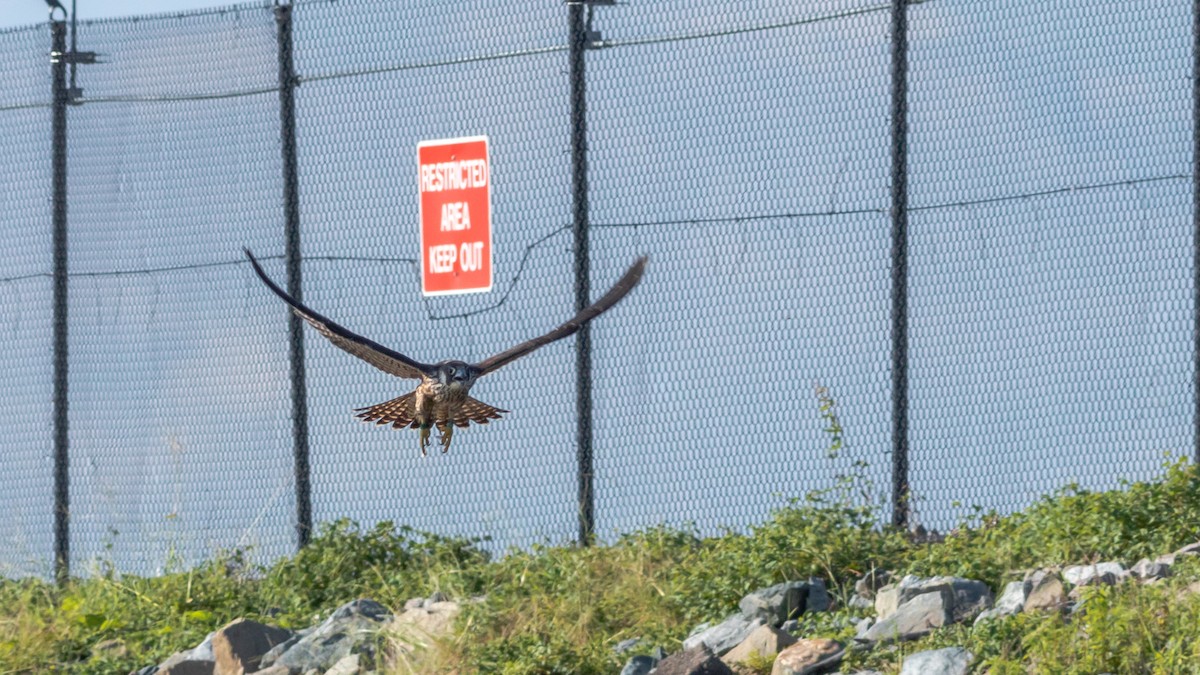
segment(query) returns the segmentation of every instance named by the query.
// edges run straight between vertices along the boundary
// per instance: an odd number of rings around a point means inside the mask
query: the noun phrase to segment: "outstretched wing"
[[[399,353],[352,332],[309,308],[292,297],[278,286],[265,274],[260,265],[248,249],[244,250],[256,274],[268,288],[292,307],[293,311],[337,347],[361,359],[387,373],[404,378],[420,379],[434,371],[433,366],[415,361]]]
[[[641,280],[648,258],[644,256],[637,259],[626,272],[607,293],[591,305],[583,309],[566,322],[542,336],[531,339],[493,356],[475,365],[481,376],[491,372],[541,347],[574,334],[590,321],[615,305],[631,291]]]

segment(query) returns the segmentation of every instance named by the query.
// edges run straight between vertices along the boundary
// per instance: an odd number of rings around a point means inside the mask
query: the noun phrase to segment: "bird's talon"
[[[427,456],[427,449],[430,432],[429,427],[422,426],[419,430],[419,445],[422,457]]]

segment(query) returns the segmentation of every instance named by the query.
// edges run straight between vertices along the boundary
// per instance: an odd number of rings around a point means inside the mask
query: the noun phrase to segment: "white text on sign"
[[[470,229],[470,216],[467,202],[447,202],[442,205],[440,231],[458,231]]]
[[[479,270],[483,265],[483,256],[484,242],[480,241],[466,242],[457,247],[453,244],[447,244],[432,246],[428,249],[429,257],[429,271],[434,274],[454,273],[456,261],[462,271],[467,272]]]
[[[435,192],[485,187],[488,183],[488,173],[486,161],[482,159],[472,159],[468,160],[424,164],[420,166],[421,192]]]

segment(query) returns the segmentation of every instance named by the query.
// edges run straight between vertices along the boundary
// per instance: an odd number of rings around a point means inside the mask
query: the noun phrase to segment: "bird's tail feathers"
[[[420,423],[416,419],[415,392],[411,392],[397,398],[368,407],[355,409],[356,417],[364,421],[380,425],[390,425],[394,428],[418,427]],[[501,414],[509,411],[497,408],[468,396],[452,419],[448,421],[459,427],[466,427],[472,422],[479,424],[487,424],[490,420],[501,418]]]
[[[364,408],[355,409],[356,417],[366,422],[372,422],[378,425],[390,425],[394,428],[417,427],[418,423],[414,419],[416,411],[414,399],[416,392],[410,392],[402,396],[388,401]]]
[[[452,422],[459,427],[467,427],[471,421],[480,424],[486,424],[492,419],[500,419],[502,414],[510,411],[497,408],[468,396]]]

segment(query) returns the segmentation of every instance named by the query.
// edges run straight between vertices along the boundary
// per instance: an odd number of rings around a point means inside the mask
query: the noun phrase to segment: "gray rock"
[[[739,606],[744,616],[751,618],[758,618],[773,626],[779,626],[785,621],[807,612],[827,610],[831,603],[823,580],[815,577],[805,581],[790,581],[754,591],[741,599]]]
[[[360,667],[360,659],[358,654],[350,654],[337,661],[333,666],[324,672],[324,675],[357,675]]]
[[[215,655],[213,649],[213,641],[216,631],[209,633],[202,642],[189,652],[189,659],[199,661],[215,661]]]
[[[975,619],[972,626],[976,626],[986,621],[1002,617],[1007,616],[995,608],[981,612]]]
[[[454,622],[461,610],[456,602],[425,603],[422,607],[408,609],[387,623],[389,633],[405,645],[408,651],[413,651],[418,645],[447,634],[452,631]]]
[[[175,653],[157,666],[153,672],[157,675],[210,675],[215,672],[216,666],[212,644],[215,632],[208,634],[204,640],[193,649]]]
[[[420,609],[424,607],[426,599],[422,598],[411,598],[404,603],[403,610]]]
[[[182,659],[165,667],[161,667],[155,671],[156,675],[213,675],[215,672],[215,662],[208,660],[202,660]]]
[[[1167,578],[1171,573],[1171,566],[1163,562],[1152,561],[1143,557],[1128,571],[1135,577],[1143,581]]]
[[[744,640],[727,653],[720,657],[723,662],[732,667],[736,664],[745,662],[754,657],[770,659],[774,659],[781,651],[797,642],[796,638],[768,624],[759,627]]]
[[[1012,615],[1022,611],[1032,584],[1028,581],[1015,581],[1007,584],[1004,590],[992,609],[980,613],[976,619],[975,625],[988,619]]]
[[[733,671],[724,663],[717,658],[704,644],[700,646],[673,654],[660,662],[654,671],[654,675],[734,675]]]
[[[782,624],[779,629],[784,632],[794,635],[799,629],[799,624],[798,620],[790,619]]]
[[[1158,556],[1154,561],[1170,565],[1174,565],[1178,557],[1183,556],[1189,556],[1200,555],[1200,542],[1196,542],[1182,547],[1174,552]]]
[[[413,663],[420,660],[422,653],[427,651],[430,644],[453,631],[454,624],[460,611],[458,603],[451,601],[429,603],[422,601],[420,607],[411,607],[383,624],[381,631],[387,636],[380,654],[379,670],[383,672],[420,672],[420,668],[413,667]]]
[[[772,675],[809,675],[830,670],[840,662],[845,652],[843,645],[836,641],[824,638],[814,638],[801,640],[779,652],[773,664]]]
[[[828,611],[832,604],[826,585],[823,579],[816,577],[810,577],[808,580],[808,593],[806,598],[804,612],[821,612]]]
[[[244,619],[237,619],[215,632],[211,640],[217,675],[231,675],[235,673],[252,673],[258,669],[262,658],[273,647],[287,641],[292,636],[291,632],[284,629]]]
[[[1072,566],[1064,569],[1062,575],[1063,579],[1070,584],[1077,586],[1096,584],[1110,585],[1116,583],[1118,579],[1125,571],[1123,566],[1114,562],[1104,562],[1091,565]]]
[[[955,577],[943,576],[924,578],[908,575],[898,583],[886,586],[878,591],[875,602],[876,611],[881,622],[897,611],[904,604],[921,595],[935,593],[946,595],[946,607],[953,622],[961,622],[974,617],[992,606],[992,592],[983,582]]]
[[[958,647],[952,647],[938,650],[920,652],[909,656],[904,660],[900,675],[965,675],[974,657],[970,652]]]
[[[992,607],[993,597],[991,590],[987,585],[980,581],[953,577],[934,577],[919,585],[918,588],[948,588],[951,595],[951,605],[950,610],[952,622],[960,622],[971,619],[979,613]]]
[[[896,612],[901,602],[911,598],[902,596],[902,584],[890,584],[876,591],[874,601],[875,615],[881,620],[890,616]]]
[[[446,602],[451,600],[450,596],[439,590],[431,594],[426,600],[424,606],[426,607],[441,602]]]
[[[1023,610],[1027,612],[1043,610],[1059,609],[1066,605],[1067,599],[1062,581],[1058,574],[1051,570],[1037,570],[1028,574],[1026,578],[1029,588]]]
[[[659,663],[659,659],[652,656],[641,655],[630,658],[620,672],[620,675],[649,675]]]
[[[784,621],[803,612],[805,596],[807,595],[807,586],[804,582],[790,581],[754,591],[740,599],[739,606],[743,615],[748,618],[758,618],[771,625],[778,626]]]
[[[849,600],[848,605],[850,608],[857,609],[869,609],[874,607],[874,600],[860,595],[855,595]]]
[[[857,622],[855,626],[856,632],[856,640],[865,640],[866,633],[875,622],[875,617],[865,617]]]
[[[264,654],[260,662],[260,668],[265,669],[272,666],[281,655],[301,640],[314,632],[315,628],[306,628],[296,632],[286,641],[277,645]]]
[[[1200,542],[1196,542],[1182,547],[1174,552],[1175,556],[1184,555],[1200,555]]]
[[[371,599],[364,598],[346,603],[337,609],[325,623],[360,617],[364,617],[381,623],[392,618],[391,612],[381,604]]]
[[[373,600],[361,599],[347,603],[339,608],[317,628],[300,637],[291,639],[273,649],[263,657],[262,666],[267,667],[277,665],[285,666],[298,672],[327,670],[347,656],[358,652],[365,646],[369,646],[371,640],[394,617],[387,609]],[[276,652],[282,647],[281,653]]]
[[[641,638],[635,637],[620,641],[613,648],[614,654],[619,656],[633,649],[641,643]]]
[[[1006,615],[1018,613],[1024,608],[1024,604],[1033,585],[1030,581],[1023,580],[1011,582],[1007,584],[999,599],[996,603],[994,609]]]
[[[254,671],[254,675],[296,675],[296,671],[285,666],[278,665],[267,668]]]
[[[712,652],[718,655],[724,654],[741,642],[753,631],[766,623],[760,618],[748,618],[740,614],[733,614],[719,624],[705,628],[699,632],[695,632],[683,642],[683,651],[691,651],[703,645],[707,646]]]
[[[877,591],[890,583],[892,574],[886,571],[877,569],[873,569],[862,578],[855,583],[855,588],[856,596],[869,600],[873,600]]]
[[[939,592],[930,592],[919,595],[901,605],[899,609],[887,617],[871,625],[862,636],[862,640],[873,643],[915,639],[925,635],[940,627],[948,624],[953,620],[950,606],[953,597],[947,588]]]

